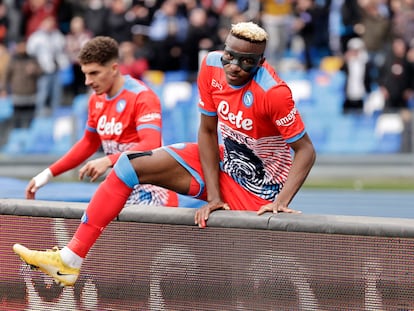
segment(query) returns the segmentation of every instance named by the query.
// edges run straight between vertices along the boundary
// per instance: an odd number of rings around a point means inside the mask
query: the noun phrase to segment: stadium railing
[[[126,206],[117,218],[107,227],[90,252],[84,263],[80,278],[73,288],[61,288],[53,284],[39,272],[31,271],[12,252],[12,245],[17,242],[36,249],[65,245],[75,231],[86,204],[45,201],[0,199],[1,273],[0,287],[3,307],[30,310],[106,310],[110,309],[123,310],[326,310],[409,310],[414,308],[414,266],[414,219],[318,215],[266,214],[259,217],[253,212],[217,211],[210,216],[207,229],[200,229],[193,224],[194,209],[139,206]]]

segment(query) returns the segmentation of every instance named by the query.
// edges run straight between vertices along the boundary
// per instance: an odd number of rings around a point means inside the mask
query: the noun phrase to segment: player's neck
[[[124,84],[124,80],[125,80],[124,76],[120,74],[118,74],[117,77],[116,77],[112,87],[108,93],[107,94],[109,98],[111,98],[115,96],[119,93],[122,88]]]

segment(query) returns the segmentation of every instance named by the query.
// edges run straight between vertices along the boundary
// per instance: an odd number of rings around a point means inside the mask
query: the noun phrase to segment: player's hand
[[[221,201],[216,201],[218,202],[210,202],[198,209],[195,214],[195,224],[196,224],[201,228],[205,228],[206,226],[207,221],[211,212],[218,209],[222,209],[229,210],[230,208],[227,203],[225,203]]]
[[[49,181],[53,176],[49,168],[47,168],[37,175],[31,179],[25,190],[25,193],[26,199],[35,199],[35,194],[37,190],[49,182]]]
[[[89,177],[91,182],[93,182],[96,180],[106,172],[106,170],[112,166],[112,164],[109,158],[107,157],[100,157],[102,158],[95,159],[87,162],[79,171],[79,179],[83,181],[84,177]]]
[[[31,179],[25,190],[25,195],[26,199],[35,199],[35,194],[37,190],[37,187],[35,187],[35,183],[34,179]]]
[[[286,205],[278,202],[274,202],[261,206],[261,208],[257,211],[257,215],[261,215],[265,213],[266,212],[272,212],[275,214],[281,212],[288,213],[299,214],[302,212],[292,209],[291,209]]]

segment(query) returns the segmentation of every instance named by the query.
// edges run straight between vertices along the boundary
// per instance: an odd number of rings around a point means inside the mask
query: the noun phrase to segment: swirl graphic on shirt
[[[280,184],[268,183],[266,176],[265,168],[263,163],[245,144],[239,143],[227,137],[223,141],[225,149],[222,169],[227,173],[239,184],[244,188],[262,198],[268,200],[273,200],[280,191]]]
[[[126,204],[136,204],[151,205],[164,206],[168,206],[169,198],[169,190],[154,185],[146,184],[137,184],[134,188],[127,201]]]

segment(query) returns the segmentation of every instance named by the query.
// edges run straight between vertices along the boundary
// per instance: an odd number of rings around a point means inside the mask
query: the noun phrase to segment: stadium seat
[[[7,96],[5,97],[0,97],[0,122],[6,120],[10,119],[13,115],[14,111],[13,103],[12,102],[11,97]]]
[[[33,120],[29,129],[28,138],[25,151],[26,153],[41,154],[48,154],[53,147],[54,141],[53,135],[54,133],[54,117],[35,117]]]
[[[397,113],[384,113],[379,116],[378,117],[375,130],[376,134],[380,137],[386,134],[401,134],[403,130],[404,125],[400,115]]]
[[[164,83],[173,82],[187,81],[189,75],[188,71],[184,70],[178,70],[176,71],[168,71],[164,72]]]
[[[197,132],[199,115],[197,108],[197,98],[198,100],[196,84],[183,81],[177,82],[170,82],[165,84],[161,97],[163,121],[163,144],[169,144],[187,141],[195,141]]]
[[[381,153],[395,153],[401,151],[402,135],[404,126],[401,117],[398,113],[383,113],[378,116],[375,129],[375,133],[377,137],[377,145],[376,152]]]
[[[73,66],[71,65],[64,68],[60,70],[62,71],[59,72],[62,85],[65,86],[72,84],[74,77]]]
[[[87,119],[88,111],[88,101],[89,95],[87,94],[77,94],[72,101],[72,114],[75,120],[74,127],[75,125],[75,135],[77,139],[80,139],[83,135],[84,132]]]
[[[66,115],[59,116],[54,118],[53,131],[53,145],[51,149],[51,153],[58,154],[63,154],[69,150],[73,144],[74,130],[75,126],[74,124],[76,119],[70,114]]]
[[[326,118],[325,122],[327,125],[327,136],[325,145],[321,148],[321,152],[329,154],[338,154],[351,153],[352,147],[354,130],[353,125],[353,120],[349,116],[343,115],[338,115],[340,116]]]
[[[29,129],[23,128],[15,128],[13,129],[12,129],[8,136],[8,138],[7,143],[3,146],[2,151],[4,153],[10,155],[20,155],[26,152],[26,148],[29,137]]]
[[[376,153],[383,153],[387,154],[398,153],[401,149],[402,139],[402,135],[398,133],[387,133],[378,138],[375,150],[373,151]]]

